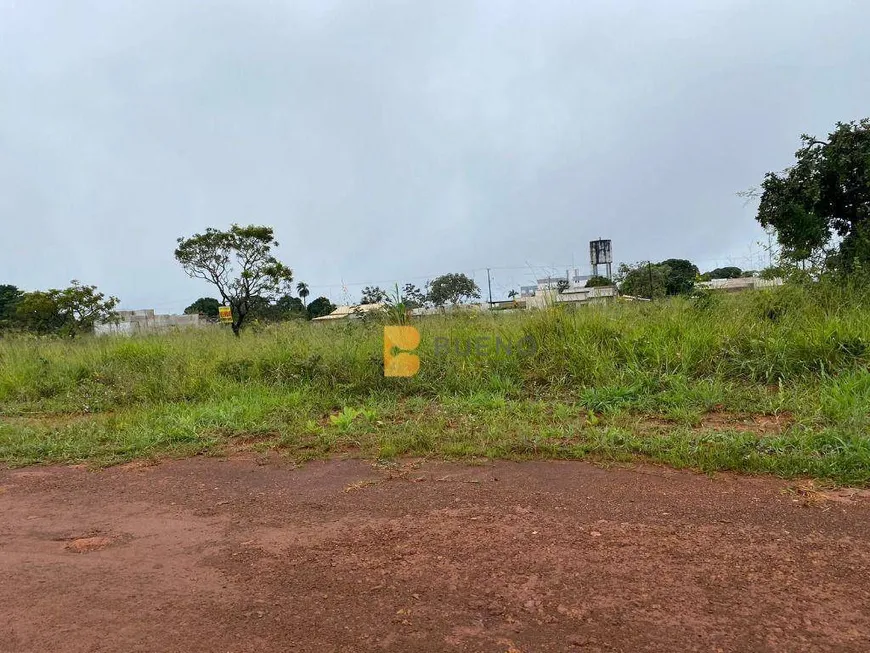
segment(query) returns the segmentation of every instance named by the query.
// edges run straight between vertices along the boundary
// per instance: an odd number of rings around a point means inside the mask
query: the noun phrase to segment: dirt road
[[[794,493],[785,482],[720,475],[715,478],[655,468],[605,470],[580,463],[500,463],[478,467],[433,463],[379,469],[364,461],[312,463],[297,469],[279,461],[196,459],[91,471],[79,468],[31,468],[0,472],[0,651],[223,651],[522,651],[867,651],[870,639],[870,501],[860,496]]]

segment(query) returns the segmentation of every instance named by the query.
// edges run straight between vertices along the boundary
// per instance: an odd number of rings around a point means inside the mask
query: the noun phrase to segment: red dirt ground
[[[279,460],[197,458],[149,466],[131,465],[92,472],[81,468],[32,468],[0,472],[0,651],[201,651],[205,652],[302,651],[485,651],[521,653],[556,651],[867,651],[870,645],[870,503],[865,496],[841,492],[828,496],[774,480],[721,475],[710,477],[649,467],[604,470],[582,463],[499,463],[482,466],[405,462],[400,469],[377,468],[364,461],[320,462],[297,468]]]

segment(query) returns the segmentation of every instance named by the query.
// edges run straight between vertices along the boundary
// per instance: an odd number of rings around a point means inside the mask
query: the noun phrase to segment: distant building
[[[722,279],[713,279],[709,281],[695,283],[695,287],[699,289],[705,290],[729,292],[735,292],[780,286],[784,283],[781,278],[768,279],[764,279],[757,277],[740,277],[742,278]]]
[[[567,281],[570,286],[584,287],[586,283],[591,277],[591,275],[580,275],[576,268],[573,275],[569,275],[566,270],[566,275],[557,277],[551,276],[537,280],[536,285],[520,286],[520,298],[533,297],[541,292],[549,291],[558,289],[559,285],[563,284]]]
[[[101,322],[94,325],[94,333],[98,335],[132,335],[164,332],[180,328],[196,328],[208,324],[205,320],[201,320],[199,314],[171,315],[157,315],[153,309],[139,309],[141,310],[116,311],[118,322]]]

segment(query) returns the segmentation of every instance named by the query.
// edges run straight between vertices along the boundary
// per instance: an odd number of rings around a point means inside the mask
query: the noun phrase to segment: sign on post
[[[230,306],[219,306],[219,319],[221,323],[228,324],[232,324],[232,311]]]

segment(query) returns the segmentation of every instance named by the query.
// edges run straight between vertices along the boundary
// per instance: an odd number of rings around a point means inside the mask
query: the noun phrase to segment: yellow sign
[[[229,324],[232,323],[232,310],[230,306],[219,306],[219,319],[221,323],[225,323]]]
[[[417,348],[420,343],[420,335],[416,327],[406,326],[384,326],[384,377],[411,377],[418,373],[420,365],[420,360],[419,356],[407,352]]]

